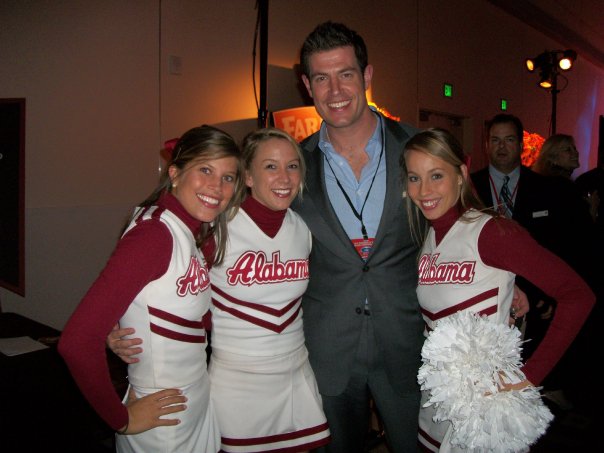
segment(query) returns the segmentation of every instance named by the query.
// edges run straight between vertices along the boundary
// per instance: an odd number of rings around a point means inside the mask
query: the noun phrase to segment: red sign
[[[317,113],[314,106],[301,107],[272,112],[275,127],[283,130],[292,136],[295,140],[299,142],[319,130],[322,119]]]

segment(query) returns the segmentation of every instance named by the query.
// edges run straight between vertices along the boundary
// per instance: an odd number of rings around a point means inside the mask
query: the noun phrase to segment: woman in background
[[[239,148],[228,134],[209,126],[192,128],[180,138],[158,186],[136,211],[108,262],[69,320],[61,337],[59,349],[82,392],[101,417],[120,434],[116,437],[117,452],[217,452],[220,448],[220,436],[212,403],[205,359],[206,335],[203,318],[210,307],[210,287],[206,262],[198,246],[212,236],[217,238],[217,262],[221,259],[226,243],[226,224],[240,180]],[[117,322],[133,327],[148,346],[128,368],[129,391],[123,403],[113,387],[105,355],[105,341],[112,328]],[[178,411],[179,419],[163,418]]]
[[[449,132],[437,129],[430,129],[413,136],[406,145],[401,161],[412,227],[422,246],[419,261],[418,297],[428,332],[436,326],[437,321],[462,310],[467,310],[486,316],[494,322],[507,324],[512,300],[515,274],[521,275],[558,301],[558,307],[544,339],[522,369],[527,379],[515,384],[506,384],[504,389],[519,389],[531,385],[539,385],[563,354],[581,328],[595,301],[594,295],[582,279],[563,261],[536,243],[528,233],[516,223],[485,209],[473,192],[468,177],[468,171],[461,146]],[[420,409],[420,443],[430,451],[462,451],[448,443],[452,428],[449,422],[436,423],[432,419],[435,407],[429,406]],[[439,272],[439,267],[464,268],[463,278],[452,278],[457,272]],[[422,229],[423,223],[419,221],[422,214],[429,222],[429,229]],[[429,396],[424,394],[423,401]]]
[[[580,166],[579,155],[573,136],[564,134],[553,134],[544,142],[537,159],[531,169],[536,172],[549,178],[555,188],[558,205],[565,206],[566,217],[558,219],[558,230],[563,232],[560,238],[549,248],[573,267],[578,274],[589,283],[596,294],[601,294],[602,280],[598,264],[601,258],[602,238],[598,237],[593,215],[594,211],[594,203],[598,202],[597,195],[593,198],[584,197],[579,186],[571,178],[573,171]],[[570,410],[574,405],[572,394],[573,387],[583,384],[585,378],[577,375],[576,369],[593,340],[598,342],[600,323],[595,318],[596,309],[592,313],[588,322],[572,346],[543,383],[545,397],[554,403],[562,410]],[[525,354],[530,354],[533,346],[529,344],[524,349]],[[533,315],[539,314],[537,310]]]
[[[560,176],[569,179],[574,170],[580,166],[579,159],[579,154],[572,136],[564,134],[556,134],[551,136],[544,142],[537,158],[531,169],[537,173],[547,176]]]

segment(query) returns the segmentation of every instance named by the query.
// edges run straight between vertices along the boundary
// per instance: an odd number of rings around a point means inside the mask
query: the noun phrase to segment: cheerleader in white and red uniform
[[[406,145],[404,155],[405,176],[404,180],[407,196],[413,203],[410,208],[419,210],[430,223],[426,236],[418,223],[413,225],[418,236],[424,238],[419,261],[419,279],[417,292],[427,330],[433,329],[438,321],[459,311],[466,310],[484,315],[498,323],[508,323],[512,300],[515,275],[521,275],[557,300],[557,309],[549,330],[535,352],[523,367],[526,380],[514,385],[505,384],[504,388],[517,389],[539,384],[559,360],[580,329],[595,302],[595,297],[587,285],[567,264],[535,242],[527,231],[511,220],[499,217],[493,212],[486,212],[470,186],[462,148],[450,133],[437,129],[430,129],[414,136]],[[426,451],[455,452],[463,451],[449,443],[452,427],[449,422],[436,423],[432,420],[434,406],[422,407],[419,418],[420,431],[418,440]]]
[[[223,263],[211,267],[210,277],[212,288],[212,354],[210,364],[211,394],[221,427],[222,449],[225,453],[278,451],[301,452],[326,444],[330,436],[315,378],[308,359],[302,324],[301,298],[308,284],[308,258],[311,247],[311,235],[303,220],[288,207],[303,185],[304,163],[296,142],[283,131],[269,128],[253,132],[245,139],[242,152],[246,183],[249,193],[235,218],[228,223],[229,238]]]
[[[231,137],[215,128],[203,126],[186,132],[176,146],[174,159],[170,162],[159,186],[136,212],[106,266],[69,320],[61,337],[59,349],[82,392],[102,418],[121,435],[116,437],[117,452],[217,452],[220,448],[220,435],[210,395],[210,385],[206,367],[206,334],[203,319],[210,306],[210,289],[207,265],[198,248],[198,240],[210,236],[209,221],[220,234],[226,223],[225,212],[239,183],[239,150]],[[137,336],[142,337],[146,348],[128,368],[129,391],[122,401],[112,384],[105,356],[105,339],[118,320],[123,325],[135,327]]]

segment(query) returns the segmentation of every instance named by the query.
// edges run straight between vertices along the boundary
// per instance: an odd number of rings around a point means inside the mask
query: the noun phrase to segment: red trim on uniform
[[[328,429],[328,423],[323,423],[323,424],[308,428],[303,429],[293,432],[260,437],[240,439],[228,438],[222,437],[221,440],[223,444],[234,446],[244,446],[259,445],[295,439],[319,433]],[[269,450],[272,451],[282,451],[280,450]]]
[[[198,329],[204,329],[204,324],[203,319],[198,321],[189,320],[175,315],[171,313],[149,306],[148,307],[148,312],[152,315],[180,326]]]
[[[149,210],[151,206],[147,206],[142,208],[140,209],[142,209],[140,213],[136,214],[135,213],[136,217],[134,220],[135,225],[137,225],[144,221],[144,217],[145,213]]]
[[[216,286],[211,285],[212,291],[218,294],[223,297],[227,300],[235,304],[243,306],[249,308],[274,316],[279,317],[288,312],[300,299],[299,297],[289,303],[284,307],[280,309],[273,308],[260,304],[244,301],[236,298],[228,294],[224,291]]]
[[[178,341],[190,343],[205,343],[206,339],[205,335],[191,335],[178,332],[159,326],[153,323],[150,323],[150,330],[154,333],[167,338]]]
[[[493,306],[488,307],[476,313],[479,315],[483,315],[490,316],[495,313],[497,312],[498,307],[497,305],[493,305]]]
[[[301,451],[307,451],[312,450],[325,445],[331,442],[331,436],[312,442],[298,445],[273,449],[265,449],[261,451],[264,453],[297,453]],[[222,449],[221,448],[220,453],[231,453],[231,451]]]
[[[429,448],[420,441],[418,439],[417,446],[418,444],[418,449],[423,453],[434,453],[434,450],[429,449]]]
[[[280,333],[295,320],[300,310],[301,306],[299,304],[295,311],[286,321],[281,324],[272,323],[244,313],[234,308],[226,306],[212,297],[212,302],[214,306],[236,317],[251,323],[278,333]]]
[[[327,436],[329,437],[312,442],[293,446],[274,449],[266,449],[262,450],[262,453],[297,453],[301,451],[306,451],[313,450],[317,448],[325,445],[331,442],[331,436]],[[230,450],[226,450],[221,448],[218,453],[235,453]]]
[[[164,212],[165,212],[165,208],[156,207],[151,216],[152,219],[159,219]]]
[[[441,443],[437,441],[433,438],[426,432],[422,429],[418,427],[418,433],[421,438],[432,445],[436,448],[439,449],[441,445]]]
[[[499,288],[493,288],[475,296],[463,302],[457,304],[453,306],[447,308],[436,313],[433,313],[423,308],[421,310],[423,315],[424,315],[433,321],[449,316],[454,313],[464,310],[483,301],[498,295]]]
[[[476,313],[481,316],[483,315],[490,316],[495,313],[496,313],[498,308],[496,304],[486,308]],[[426,332],[431,332],[434,330],[427,324],[429,323],[424,322],[424,325]]]

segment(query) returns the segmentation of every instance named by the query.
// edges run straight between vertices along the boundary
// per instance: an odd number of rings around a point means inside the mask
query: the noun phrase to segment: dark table
[[[10,357],[0,353],[0,451],[4,453],[21,452],[66,452],[105,453],[114,451],[112,430],[99,418],[81,394],[56,348],[60,332],[50,327],[14,313],[0,313],[0,338],[27,336],[49,345],[47,349]],[[115,380],[125,379],[125,366],[120,365],[118,359],[109,355],[113,369],[119,373]]]

